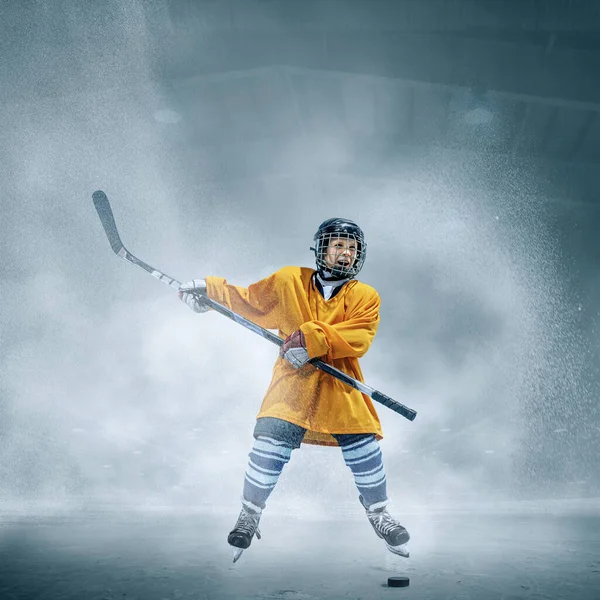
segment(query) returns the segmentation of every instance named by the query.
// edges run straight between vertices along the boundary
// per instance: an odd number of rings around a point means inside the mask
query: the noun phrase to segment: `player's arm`
[[[349,357],[360,358],[367,352],[376,334],[380,319],[380,298],[376,291],[371,289],[369,294],[350,312],[347,319],[342,322],[332,325],[319,321],[310,321],[301,325],[300,330],[304,337],[305,345],[309,358],[319,357],[329,361]]]
[[[278,275],[275,273],[247,287],[236,286],[228,283],[225,278],[209,276],[202,280],[193,280],[193,289],[189,291],[187,283],[180,287],[182,300],[198,313],[196,306],[190,304],[189,295],[195,292],[196,298],[199,294],[203,294],[242,316],[267,329],[273,329],[277,328],[275,309],[277,305],[277,285]]]
[[[299,368],[313,358],[321,358],[327,361],[349,357],[359,358],[367,352],[378,328],[379,320],[380,298],[376,291],[371,288],[369,290],[344,321],[333,325],[315,320],[302,324],[299,329],[288,336],[280,350],[280,355],[291,363],[294,367]]]

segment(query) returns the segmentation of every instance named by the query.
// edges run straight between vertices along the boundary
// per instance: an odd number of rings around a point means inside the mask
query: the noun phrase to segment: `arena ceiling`
[[[396,147],[462,149],[474,146],[513,158],[528,157],[565,165],[587,165],[595,169],[600,159],[600,2],[544,0],[155,0],[137,4],[137,16],[117,3],[111,12],[103,3],[38,2],[18,3],[2,8],[3,79],[12,83],[0,90],[0,99],[6,102],[29,102],[37,98],[115,90],[140,85],[150,63],[150,79],[162,89],[152,109],[157,120],[184,122],[188,141],[204,148],[219,148],[221,152],[247,152],[258,145],[267,163],[280,138],[308,140],[325,136],[348,138],[377,156]],[[105,77],[84,77],[85,61],[106,63]]]

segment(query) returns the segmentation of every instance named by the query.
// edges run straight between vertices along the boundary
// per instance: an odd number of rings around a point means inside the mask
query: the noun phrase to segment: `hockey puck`
[[[409,585],[409,581],[410,581],[408,577],[388,577],[388,586],[391,587],[408,587]]]

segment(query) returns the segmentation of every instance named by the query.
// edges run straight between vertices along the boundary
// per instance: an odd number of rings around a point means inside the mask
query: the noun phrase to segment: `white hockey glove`
[[[203,303],[202,297],[206,295],[207,289],[205,279],[195,279],[181,285],[179,289],[179,297],[189,308],[198,313],[203,313],[209,311],[211,308]]]
[[[309,360],[309,356],[306,347],[305,338],[302,331],[298,330],[287,337],[280,349],[280,356],[287,360],[291,365],[297,369],[305,365]]]

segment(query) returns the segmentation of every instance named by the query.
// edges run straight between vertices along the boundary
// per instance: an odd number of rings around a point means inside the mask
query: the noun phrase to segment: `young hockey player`
[[[228,543],[234,547],[234,563],[256,535],[260,539],[259,521],[266,502],[293,450],[303,443],[340,447],[346,464],[351,470],[369,521],[377,534],[394,554],[407,557],[408,531],[387,512],[386,479],[379,442],[382,437],[380,421],[370,398],[312,366],[310,360],[318,357],[363,382],[358,359],[367,352],[378,328],[380,301],[378,293],[371,287],[354,279],[364,264],[367,248],[362,230],[351,220],[334,217],[322,223],[313,238],[317,270],[301,267],[284,267],[266,278],[245,288],[228,284],[225,279],[210,276],[193,280],[181,286],[180,297],[193,311],[202,312],[209,310],[201,301],[204,294],[264,328],[276,330],[285,340],[274,367],[272,380],[259,411],[254,432],[254,441],[245,475],[240,516],[228,537]]]

